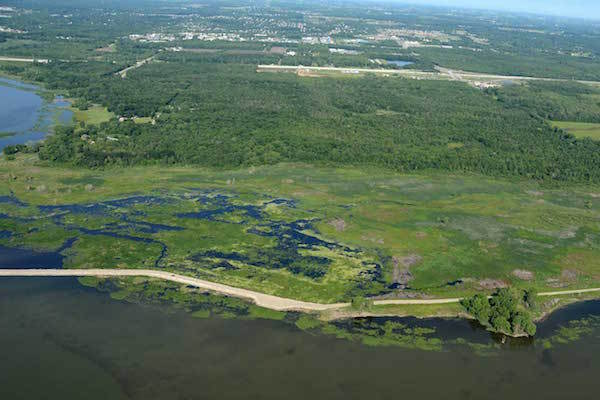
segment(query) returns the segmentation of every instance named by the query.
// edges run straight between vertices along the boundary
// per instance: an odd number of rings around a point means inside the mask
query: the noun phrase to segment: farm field
[[[97,105],[93,105],[85,110],[81,110],[75,107],[71,107],[71,109],[74,113],[75,119],[78,122],[84,122],[85,124],[92,125],[98,124],[109,121],[115,115],[111,112],[110,112],[104,107]]]
[[[505,286],[543,290],[591,287],[599,278],[598,249],[600,245],[600,187],[574,185],[558,189],[530,181],[442,173],[398,174],[374,168],[338,168],[300,164],[285,164],[228,171],[190,167],[134,167],[126,169],[87,170],[42,165],[35,155],[20,155],[14,161],[0,160],[0,216],[0,245],[50,252],[61,251],[67,268],[156,268],[280,296],[323,303],[345,301],[357,298],[417,298],[462,296],[478,293],[488,293]]]
[[[586,138],[586,137],[597,140],[600,140],[600,123],[571,122],[563,121],[551,121],[552,125],[572,134],[578,138]]]

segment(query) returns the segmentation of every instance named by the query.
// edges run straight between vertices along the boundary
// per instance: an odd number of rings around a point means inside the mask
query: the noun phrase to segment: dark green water
[[[321,334],[306,333],[282,322],[258,320],[197,319],[171,308],[133,304],[112,300],[107,295],[81,286],[71,278],[1,278],[0,283],[0,399],[373,399],[411,398],[428,399],[597,399],[600,371],[600,336],[597,328],[576,341],[546,349],[537,344],[505,345],[494,355],[482,356],[465,346],[457,346],[443,352],[410,350],[394,347],[371,347]],[[569,319],[599,312],[598,303],[589,303],[561,312],[539,326],[541,338],[551,336],[556,327]],[[456,329],[472,329],[468,323],[457,321]]]

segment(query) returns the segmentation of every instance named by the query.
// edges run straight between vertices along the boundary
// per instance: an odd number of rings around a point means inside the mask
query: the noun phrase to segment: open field
[[[293,164],[228,171],[183,167],[141,167],[90,171],[41,165],[34,155],[21,155],[14,161],[0,160],[0,228],[2,245],[50,251],[61,247],[69,238],[77,239],[62,251],[66,268],[123,268],[158,269],[282,297],[318,303],[346,302],[358,296],[383,300],[463,297],[475,293],[491,293],[496,287],[509,286],[549,291],[596,287],[600,277],[598,254],[600,246],[600,188],[592,186],[558,189],[531,182],[435,173],[414,175],[398,174],[367,168],[362,170]]]
[[[600,124],[598,123],[569,122],[563,121],[551,121],[552,125],[566,131],[571,134],[578,138],[588,137],[596,140],[600,140]]]
[[[133,121],[134,123],[139,124],[151,123],[153,121],[152,117],[141,117],[137,118],[134,118]]]
[[[94,105],[85,110],[80,110],[75,107],[71,107],[71,109],[74,113],[75,118],[77,122],[83,122],[89,125],[94,125],[109,121],[110,119],[114,117],[114,114],[106,109],[107,108],[98,105]]]

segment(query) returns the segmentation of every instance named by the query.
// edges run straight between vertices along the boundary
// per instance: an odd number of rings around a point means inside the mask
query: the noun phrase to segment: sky
[[[449,6],[454,6],[470,8],[503,10],[508,11],[527,12],[539,14],[557,15],[567,17],[579,17],[600,20],[600,0],[406,0],[402,2],[417,4],[425,4]]]

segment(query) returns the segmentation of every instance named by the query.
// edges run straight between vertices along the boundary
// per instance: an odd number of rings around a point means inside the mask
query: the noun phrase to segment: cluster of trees
[[[496,332],[512,335],[526,334],[532,337],[536,332],[536,327],[532,320],[529,310],[535,306],[535,293],[526,290],[520,297],[515,291],[507,288],[502,288],[489,298],[482,294],[477,294],[471,297],[464,299],[461,303],[469,313],[473,315],[481,324]]]
[[[8,145],[3,148],[2,151],[9,161],[15,159],[15,155],[18,153],[35,153],[39,151],[39,144],[29,146],[24,144],[19,144],[15,145]]]
[[[537,114],[540,118],[552,120],[586,122],[600,122],[600,89],[594,86],[573,82],[531,82],[525,85],[514,85],[498,89],[488,89],[493,94],[508,107],[522,109]]]
[[[3,153],[6,155],[13,155],[20,152],[24,152],[28,150],[28,146],[23,144],[18,144],[16,145],[8,145],[3,148]]]

